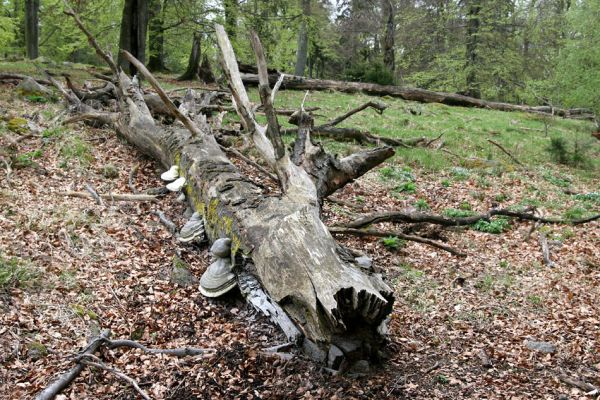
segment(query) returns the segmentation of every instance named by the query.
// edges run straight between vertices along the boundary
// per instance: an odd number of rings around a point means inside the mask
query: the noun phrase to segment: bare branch
[[[489,142],[500,149],[503,152],[511,158],[514,162],[520,166],[524,167],[524,165],[510,153],[502,146],[498,143],[490,139],[488,139],[488,143]]]
[[[141,62],[128,52],[125,50],[121,50],[122,54],[129,62],[133,64],[138,71],[144,76],[160,97],[169,110],[177,119],[181,121],[186,128],[191,132],[192,136],[202,136],[203,132],[186,116],[179,110],[164,91],[157,80],[154,77]]]
[[[139,387],[138,383],[132,378],[123,373],[117,369],[110,367],[103,363],[95,356],[91,354],[83,354],[80,360],[82,364],[95,367],[106,371],[111,373],[130,384],[145,400],[152,400],[147,393]],[[97,361],[90,361],[85,358],[91,358]]]
[[[436,241],[418,236],[405,234],[401,232],[393,231],[365,230],[341,227],[329,227],[329,231],[333,234],[348,234],[358,236],[370,236],[383,237],[394,236],[404,240],[417,242],[429,245],[441,249],[459,257],[466,257],[466,254],[459,251],[449,246],[447,246]]]
[[[365,103],[360,106],[353,109],[344,114],[325,123],[320,127],[330,126],[328,127],[334,126],[340,123],[351,116],[365,109],[370,107],[374,109],[377,113],[382,114],[384,110],[389,106],[384,103],[375,101],[370,101]]]
[[[117,201],[147,201],[154,202],[158,201],[158,197],[153,195],[139,194],[100,194],[99,197],[106,200]],[[84,198],[95,198],[91,194],[87,192],[83,192],[67,191],[59,194],[64,196]]]
[[[281,159],[285,154],[285,147],[280,134],[279,125],[272,101],[266,61],[263,48],[259,38],[255,32],[251,32],[251,42],[256,57],[259,76],[259,92],[263,108],[268,121],[267,130],[267,135],[273,146],[275,151],[276,160]]]

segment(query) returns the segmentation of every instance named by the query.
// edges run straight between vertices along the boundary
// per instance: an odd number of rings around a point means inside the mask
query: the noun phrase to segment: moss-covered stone
[[[45,357],[48,355],[48,351],[46,347],[42,343],[35,341],[34,342],[30,342],[27,346],[27,355],[31,360],[35,361]]]

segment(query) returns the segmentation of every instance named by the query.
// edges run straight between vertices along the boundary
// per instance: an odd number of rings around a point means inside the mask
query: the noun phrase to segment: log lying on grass
[[[591,110],[582,108],[574,109],[564,109],[547,106],[537,106],[519,105],[499,102],[489,101],[454,93],[437,92],[423,89],[389,85],[382,85],[370,83],[313,79],[286,74],[281,87],[285,89],[310,90],[332,90],[349,93],[361,92],[369,95],[398,97],[406,100],[424,103],[438,103],[453,106],[484,108],[502,111],[516,111],[554,115],[566,118],[594,120],[595,116]],[[257,85],[259,80],[257,74],[249,73],[242,73],[242,79],[245,84]],[[272,84],[277,81],[279,75],[271,74],[268,79]]]
[[[265,195],[261,188],[242,175],[223,152],[203,114],[196,114],[195,101],[185,102],[178,108],[172,103],[146,68],[128,53],[123,54],[153,86],[165,104],[184,125],[161,126],[153,119],[140,90],[122,71],[117,71],[120,114],[113,125],[122,136],[141,151],[157,160],[165,167],[176,164],[187,181],[185,191],[192,206],[204,216],[206,232],[211,242],[221,237],[232,238],[232,252],[252,262],[245,263],[246,272],[255,274],[269,295],[289,316],[304,337],[303,344],[315,359],[325,362],[331,349],[337,355],[341,348],[348,360],[376,358],[385,340],[382,327],[393,305],[392,291],[379,275],[367,273],[346,257],[320,218],[322,199],[394,154],[390,147],[367,150],[342,159],[333,158],[311,140],[308,114],[300,112],[299,125],[302,132],[294,146],[293,159],[283,145],[266,79],[260,84],[260,94],[269,123],[266,127],[258,124],[240,77],[232,47],[223,28],[217,24],[216,30],[224,68],[236,108],[246,132],[260,155],[276,173],[281,185],[281,195]],[[253,35],[253,44],[260,68],[266,78],[266,65],[260,42]],[[109,58],[109,65],[115,65],[106,53],[103,58]],[[103,51],[91,40],[98,53]]]

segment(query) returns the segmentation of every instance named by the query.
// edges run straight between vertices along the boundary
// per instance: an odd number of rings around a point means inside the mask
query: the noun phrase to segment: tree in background
[[[144,63],[146,59],[146,38],[148,22],[148,5],[147,0],[125,0],[121,22],[119,45],[119,49],[128,51],[139,60]],[[122,69],[132,75],[137,71],[119,52],[118,63]]]
[[[296,55],[295,71],[294,74],[300,76],[304,75],[308,56],[308,45],[309,43],[307,21],[311,15],[311,4],[310,0],[300,0],[302,13],[302,20],[299,28]]]
[[[39,57],[39,19],[38,15],[40,6],[40,0],[25,0],[25,32],[26,54],[29,59],[34,59]]]
[[[600,0],[585,0],[575,4],[569,15],[570,29],[565,48],[560,52],[560,61],[558,65],[556,79],[560,97],[566,105],[571,106],[590,107],[595,111],[596,115],[600,116],[600,30],[598,24],[600,20]],[[600,121],[596,120],[597,127],[600,131]]]
[[[383,61],[385,66],[393,76],[395,73],[395,8],[392,0],[382,0],[382,6],[385,28],[382,44],[383,50]]]

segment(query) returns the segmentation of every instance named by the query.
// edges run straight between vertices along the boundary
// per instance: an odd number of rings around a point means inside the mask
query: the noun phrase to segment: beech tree
[[[134,55],[139,61],[145,62],[146,58],[146,40],[148,21],[148,0],[125,0],[123,10],[121,21],[121,26],[119,44],[119,49],[127,51]],[[132,75],[135,74],[136,69],[119,53],[118,62],[119,66],[125,71]]]
[[[39,18],[38,16],[40,4],[40,0],[25,0],[25,32],[26,54],[29,59],[36,59],[39,55]]]

